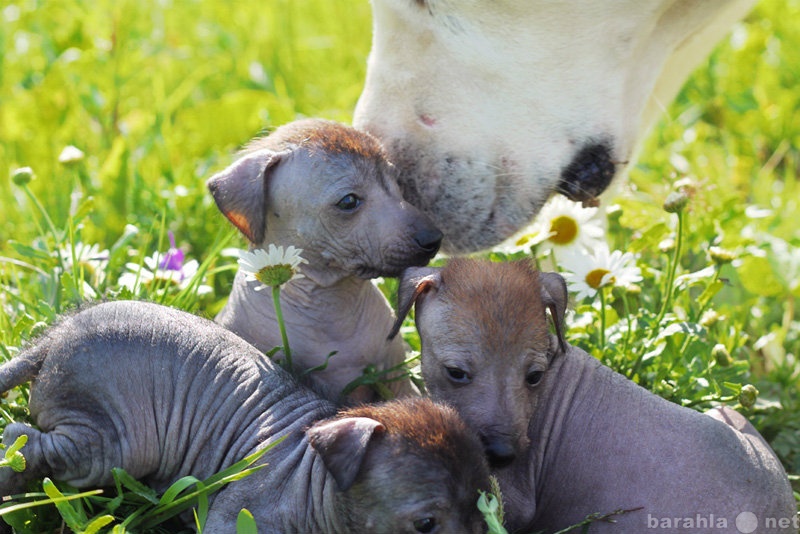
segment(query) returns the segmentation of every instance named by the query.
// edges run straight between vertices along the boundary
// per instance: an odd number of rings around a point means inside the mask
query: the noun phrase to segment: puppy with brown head
[[[121,468],[160,493],[187,475],[202,480],[261,450],[260,469],[210,495],[204,534],[234,533],[241,508],[250,510],[261,534],[309,533],[330,534],[478,534],[484,525],[477,508],[478,491],[488,489],[489,474],[479,441],[453,409],[424,398],[407,398],[346,410],[309,391],[254,347],[215,323],[179,310],[146,302],[116,301],[95,305],[60,319],[17,356],[0,367],[0,393],[30,381],[30,411],[35,427],[23,422],[9,423],[2,435],[6,448],[25,434],[25,470],[0,469],[0,498],[25,492],[29,482],[49,477],[82,489],[114,486],[113,468]],[[0,532],[10,532],[2,519]]]
[[[390,305],[369,279],[379,276],[398,276],[405,267],[424,265],[437,253],[442,235],[429,218],[403,200],[395,180],[395,169],[386,159],[381,145],[374,137],[338,123],[311,119],[285,125],[266,137],[252,142],[233,165],[209,179],[208,186],[220,210],[248,239],[251,249],[264,248],[269,244],[299,247],[308,263],[302,266],[303,278],[290,281],[281,291],[281,304],[294,363],[301,371],[324,364],[329,353],[335,352],[326,369],[311,374],[312,380],[338,393],[368,366],[382,370],[401,364],[405,355],[402,341],[385,339],[394,319]],[[215,320],[264,352],[282,344],[270,293],[254,291],[255,282],[248,283],[241,271],[236,278],[229,300]],[[399,380],[388,384],[395,395],[415,392],[410,380]],[[355,400],[372,400],[375,395],[362,389],[352,393]]]
[[[353,516],[368,518],[366,523],[349,525],[352,531],[383,532],[402,532],[401,525],[412,525],[419,533],[458,532],[477,534],[484,531],[482,517],[476,505],[478,490],[488,491],[488,471],[479,442],[454,409],[431,402],[427,399],[406,399],[395,402],[364,405],[341,412],[337,417],[344,420],[355,418],[367,418],[382,422],[384,447],[375,447],[368,451],[360,467],[354,467],[365,473],[363,483],[354,487],[341,499],[341,505],[354,511]],[[397,506],[397,495],[407,496],[416,505],[405,510]],[[344,466],[353,466],[352,454],[347,450],[339,456]],[[325,454],[328,450],[312,437],[311,443]],[[419,509],[430,510],[430,517],[420,516]]]
[[[734,410],[722,407],[703,414],[666,401],[606,367],[585,352],[565,343],[562,326],[567,302],[566,284],[558,274],[537,272],[530,262],[500,263],[459,259],[450,261],[444,269],[412,268],[401,279],[399,298],[400,318],[416,303],[416,320],[422,346],[422,373],[432,397],[450,403],[481,436],[494,475],[498,478],[504,499],[507,525],[511,531],[558,531],[583,520],[588,514],[628,510],[638,510],[618,517],[615,523],[593,523],[592,531],[642,533],[656,524],[663,528],[662,518],[705,518],[704,524],[692,524],[691,532],[736,532],[736,517],[747,511],[759,518],[785,518],[774,532],[797,532],[791,528],[796,509],[788,479],[774,452],[747,420]],[[555,336],[548,332],[547,311],[555,324]]]

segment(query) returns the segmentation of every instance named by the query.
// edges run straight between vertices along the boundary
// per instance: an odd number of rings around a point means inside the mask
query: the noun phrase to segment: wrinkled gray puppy
[[[0,496],[19,492],[27,481],[47,475],[81,488],[112,485],[111,468],[120,467],[160,491],[185,474],[205,478],[286,435],[286,439],[258,461],[268,466],[213,495],[205,533],[234,533],[237,514],[243,506],[254,514],[260,533],[351,532],[481,532],[481,518],[476,506],[479,489],[489,486],[480,443],[453,411],[417,397],[338,412],[333,404],[308,391],[256,349],[212,322],[174,309],[143,302],[118,301],[97,305],[67,318],[49,329],[28,349],[0,368],[0,391],[32,379],[30,411],[41,431],[20,423],[9,424],[2,438],[7,445],[24,433],[30,438],[22,451],[29,464],[24,474],[0,469]]]
[[[432,398],[449,402],[480,434],[505,501],[507,523],[512,531],[554,531],[579,522],[590,514],[642,508],[616,518],[616,524],[595,523],[591,532],[641,533],[657,527],[672,532],[739,532],[736,522],[753,520],[737,517],[744,512],[754,513],[760,527],[790,525],[769,532],[796,532],[795,506],[788,478],[774,452],[745,418],[732,409],[722,408],[703,414],[668,402],[619,375],[583,351],[565,343],[561,327],[567,303],[566,285],[557,273],[537,273],[530,262],[496,263],[463,259],[450,261],[444,269],[409,269],[403,277],[400,290],[400,317],[416,302],[416,320],[422,344],[422,373]],[[549,334],[545,310],[549,310],[556,326],[556,337]]]
[[[292,281],[281,290],[281,305],[294,362],[301,371],[323,364],[327,355],[336,351],[326,370],[312,373],[311,379],[338,393],[370,364],[380,371],[401,364],[406,356],[402,340],[386,340],[394,319],[393,311],[381,292],[367,279],[379,276],[398,276],[405,267],[424,265],[437,253],[442,235],[429,218],[402,199],[393,167],[386,159],[381,144],[371,136],[341,124],[314,118],[284,125],[265,138],[253,141],[233,165],[212,177],[207,184],[220,210],[249,240],[251,249],[264,248],[269,244],[300,247],[308,263],[301,267],[304,278]],[[270,291],[253,291],[259,283],[246,281],[241,270],[237,275],[229,300],[215,320],[264,352],[282,344]],[[396,396],[417,393],[408,379],[392,382],[388,386]],[[356,400],[375,400],[375,393],[362,387],[350,396]]]

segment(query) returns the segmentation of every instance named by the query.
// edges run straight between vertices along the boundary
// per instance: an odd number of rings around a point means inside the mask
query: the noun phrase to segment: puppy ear
[[[421,296],[431,290],[438,290],[441,285],[441,269],[429,267],[414,267],[405,269],[399,281],[398,294],[397,318],[388,337],[389,340],[393,339],[398,333],[405,318]]]
[[[263,149],[245,155],[224,170],[211,177],[206,184],[220,210],[242,233],[253,244],[261,244],[265,238],[266,187],[269,176],[284,154]]]
[[[567,288],[566,283],[563,277],[557,273],[551,272],[539,272],[542,302],[550,312],[551,316],[559,342],[559,345],[562,352],[566,351],[566,342],[564,334],[564,322],[568,298]]]
[[[381,434],[385,431],[384,425],[377,421],[366,417],[350,417],[323,422],[315,425],[305,432],[311,445],[320,455],[327,469],[332,474],[340,491],[345,491],[352,486],[360,470],[370,442],[374,436]]]

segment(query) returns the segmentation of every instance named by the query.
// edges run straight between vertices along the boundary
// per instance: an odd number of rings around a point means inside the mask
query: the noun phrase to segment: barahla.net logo
[[[647,529],[682,530],[712,530],[729,531],[731,521],[726,517],[719,517],[712,514],[705,515],[697,514],[692,517],[657,517],[647,513]],[[774,518],[770,517],[760,518],[752,512],[745,511],[738,514],[733,520],[733,525],[739,533],[750,534],[762,531],[770,531],[778,529],[787,529],[792,528],[796,530],[800,529],[800,516]]]

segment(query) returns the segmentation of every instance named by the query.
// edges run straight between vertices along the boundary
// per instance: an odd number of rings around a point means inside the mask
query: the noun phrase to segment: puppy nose
[[[505,440],[495,439],[489,439],[483,438],[485,450],[490,467],[495,468],[500,468],[505,467],[512,463],[516,455],[512,445]]]
[[[574,201],[581,201],[593,199],[602,193],[610,183],[616,172],[616,165],[612,159],[610,146],[605,143],[592,143],[584,146],[575,156],[569,164],[562,170],[561,179],[556,190]]]
[[[437,229],[424,229],[415,233],[413,237],[416,244],[424,251],[433,255],[439,250],[443,237],[443,233]]]

